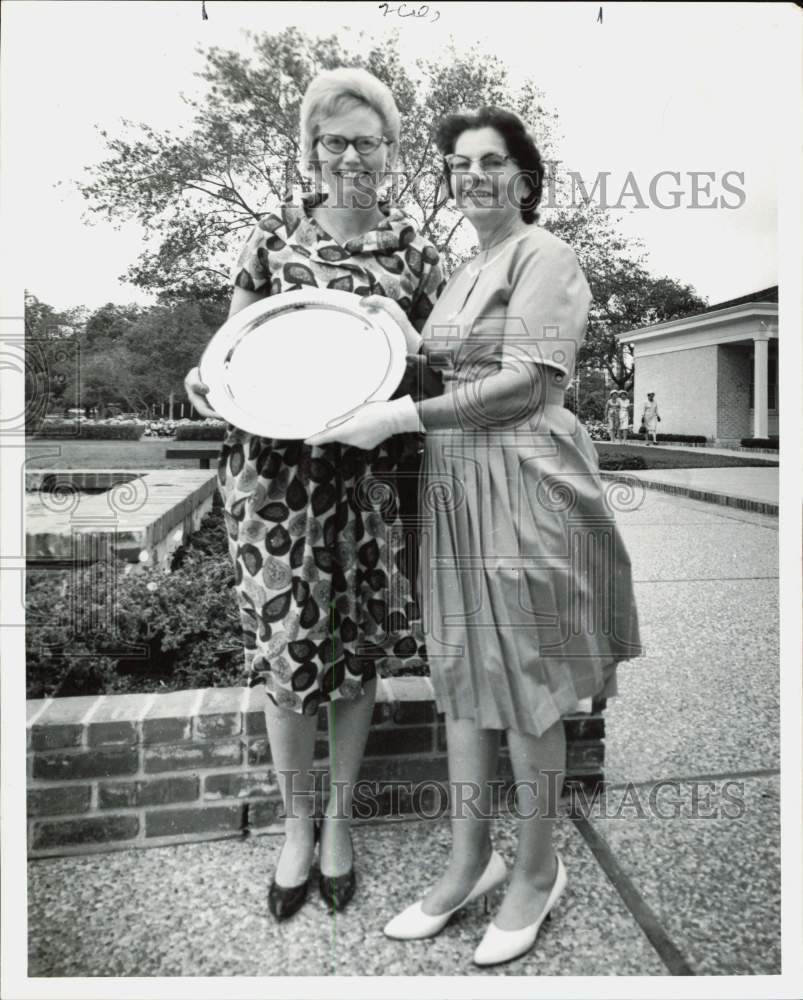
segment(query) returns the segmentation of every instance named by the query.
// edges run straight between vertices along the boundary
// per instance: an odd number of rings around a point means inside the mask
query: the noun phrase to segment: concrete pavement
[[[344,913],[331,918],[317,894],[288,923],[277,926],[266,912],[265,890],[282,842],[278,836],[38,861],[29,865],[29,974],[38,976],[473,975],[491,976],[600,975],[755,975],[780,973],[778,518],[646,490],[641,503],[617,515],[633,564],[646,655],[619,667],[619,697],[609,701],[606,716],[606,790],[603,797],[570,814],[568,801],[556,832],[569,874],[569,886],[531,954],[508,965],[480,971],[470,958],[488,920],[478,903],[468,907],[436,938],[422,942],[397,943],[384,938],[380,929],[390,916],[420,896],[442,868],[448,853],[449,833],[446,819],[381,821],[354,828],[360,893]],[[509,864],[515,855],[515,823],[509,815],[495,820],[494,842]],[[768,471],[724,469],[721,473]]]

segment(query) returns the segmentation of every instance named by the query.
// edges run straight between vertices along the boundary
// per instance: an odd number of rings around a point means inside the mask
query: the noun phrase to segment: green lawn
[[[742,453],[745,457],[713,454],[707,454],[705,449],[684,450],[658,446],[630,445],[616,445],[603,442],[595,443],[600,460],[614,460],[633,455],[644,459],[647,469],[678,469],[735,467],[739,466],[768,467],[779,464],[771,455],[764,456],[770,461],[764,461],[752,457],[747,453]]]
[[[177,442],[164,439],[138,441],[84,441],[29,439],[26,447],[27,461],[26,468],[70,469],[91,468],[144,470],[158,468],[198,468],[196,459],[164,459],[166,448],[186,450],[205,448],[219,449],[220,444],[213,442]],[[744,452],[744,457],[707,454],[703,449],[685,451],[676,449],[635,445],[616,445],[603,442],[596,444],[600,459],[619,459],[625,456],[637,455],[645,460],[650,469],[750,466],[768,466],[778,462],[757,460]]]

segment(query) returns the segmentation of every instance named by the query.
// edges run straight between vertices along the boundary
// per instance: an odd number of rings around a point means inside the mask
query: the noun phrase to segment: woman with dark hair
[[[452,803],[452,854],[445,872],[424,897],[389,922],[384,933],[403,940],[437,935],[457,909],[507,880],[506,866],[491,844],[492,790],[501,732],[505,732],[515,779],[519,824],[516,858],[503,901],[473,957],[482,966],[510,960],[528,951],[566,884],[566,871],[552,840],[565,763],[564,715],[576,711],[587,698],[615,695],[617,662],[641,654],[629,560],[606,500],[595,449],[584,428],[564,405],[564,391],[585,333],[590,292],[572,249],[535,223],[543,182],[541,156],[520,120],[508,111],[485,108],[443,120],[438,135],[446,182],[460,209],[476,230],[481,252],[454,272],[422,330],[422,348],[431,361],[447,365],[448,391],[438,398],[415,403],[409,398],[365,405],[338,426],[312,439],[370,447],[391,429],[427,431],[422,497],[439,496],[428,528],[431,557],[421,565],[421,593],[427,619],[427,649],[438,710],[445,712],[450,783],[461,790]],[[399,309],[373,299],[409,327]],[[465,808],[465,789],[471,792],[470,809]]]

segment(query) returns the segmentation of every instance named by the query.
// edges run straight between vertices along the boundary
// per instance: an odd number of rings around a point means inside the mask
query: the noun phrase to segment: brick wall
[[[271,765],[261,689],[229,688],[154,694],[49,699],[27,703],[28,848],[30,857],[75,854],[244,835],[281,829],[281,801]],[[418,810],[430,816],[446,803],[436,784],[446,782],[445,726],[434,710],[428,678],[395,678],[391,689],[381,681],[354,810],[362,820]],[[601,780],[604,757],[604,699],[593,704],[591,713],[567,717],[567,783],[595,784]],[[315,779],[323,779],[328,755],[326,709],[320,710]],[[503,748],[499,777],[509,785],[511,775],[509,760]]]
[[[741,439],[752,435],[752,422],[749,407],[749,392],[753,361],[751,350],[742,346],[730,345],[719,345],[718,350],[717,377],[717,423],[716,438],[718,443],[739,445]]]
[[[634,421],[637,429],[647,392],[654,391],[662,420],[658,428],[659,432],[668,433],[704,435],[712,439],[716,436],[717,414],[717,345],[644,356],[640,355],[637,346],[635,355],[634,408]]]

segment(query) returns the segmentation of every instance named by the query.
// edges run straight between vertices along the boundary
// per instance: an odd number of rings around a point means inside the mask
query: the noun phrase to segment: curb
[[[710,491],[699,490],[694,488],[631,476],[619,473],[601,471],[601,478],[632,486],[634,479],[643,486],[673,495],[739,509],[755,513],[778,517],[779,511],[779,504],[770,502],[754,500],[749,498]]]

